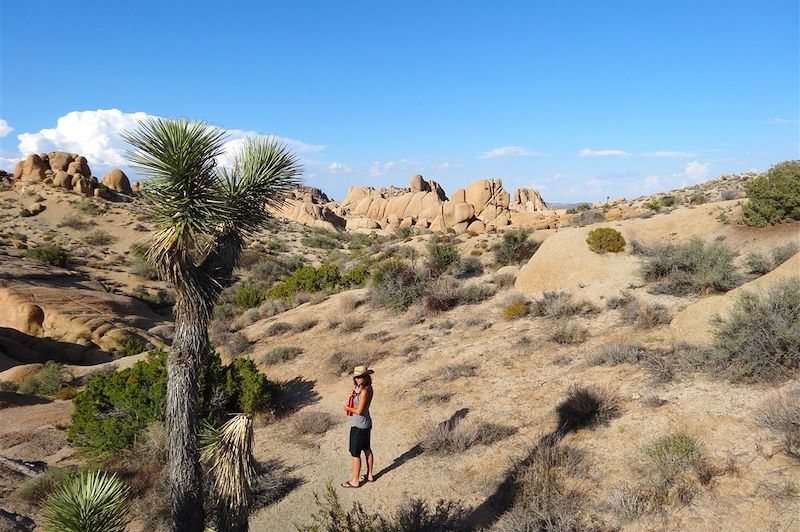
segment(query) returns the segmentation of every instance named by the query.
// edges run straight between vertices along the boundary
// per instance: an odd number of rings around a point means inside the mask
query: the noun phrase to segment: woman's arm
[[[358,415],[361,415],[364,410],[369,407],[371,400],[371,393],[366,389],[362,389],[359,395],[359,404],[358,408],[353,408],[345,405],[345,411],[351,413]]]

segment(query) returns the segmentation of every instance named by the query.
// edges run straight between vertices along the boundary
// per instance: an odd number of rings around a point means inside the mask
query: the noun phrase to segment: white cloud
[[[537,156],[542,154],[539,153],[520,146],[505,146],[492,149],[480,155],[479,158],[483,159],[487,159],[503,157]]]
[[[678,151],[658,150],[659,151],[648,152],[640,154],[642,157],[655,158],[687,158],[696,156],[694,153]]]
[[[397,166],[397,163],[392,161],[386,162],[375,161],[370,168],[370,176],[380,176],[385,174],[396,166]]]
[[[683,175],[689,179],[699,181],[707,177],[710,166],[710,163],[701,163],[697,161],[691,161],[686,164],[684,170]]]
[[[644,178],[643,184],[646,189],[655,189],[660,186],[661,180],[659,176],[655,175],[649,175]]]
[[[339,162],[331,162],[327,168],[329,172],[336,173],[350,173],[352,170],[352,168]]]
[[[800,120],[793,119],[775,118],[771,120],[770,119],[769,123],[774,124],[796,124],[800,123]]]
[[[23,133],[18,136],[20,157],[32,153],[48,152],[58,150],[77,153],[86,156],[95,173],[114,167],[129,169],[124,155],[130,147],[120,136],[123,131],[135,129],[140,121],[154,116],[142,112],[126,113],[116,109],[89,111],[75,111],[58,118],[55,128],[43,129],[34,133]],[[218,158],[218,163],[224,166],[232,165],[234,152],[244,144],[247,137],[269,136],[257,132],[229,128],[224,146],[225,153]],[[325,146],[309,144],[292,138],[272,136],[296,153],[303,154],[324,150]]]
[[[7,121],[3,119],[0,119],[0,138],[7,136],[10,133],[15,129],[11,127],[10,127]]]
[[[579,157],[626,157],[630,155],[628,152],[621,150],[594,150],[586,148],[579,151],[578,154]]]

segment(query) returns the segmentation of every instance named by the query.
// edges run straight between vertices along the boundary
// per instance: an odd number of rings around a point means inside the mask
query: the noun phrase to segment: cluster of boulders
[[[132,187],[128,178],[122,170],[113,169],[99,180],[93,176],[86,157],[77,154],[60,151],[55,151],[49,153],[31,154],[15,166],[13,173],[13,179],[23,182],[35,182],[49,184],[55,187],[70,190],[81,195],[98,197],[108,200],[120,200],[127,196],[132,196],[137,190],[138,186]]]
[[[448,231],[482,233],[509,225],[514,213],[547,211],[547,206],[536,190],[523,188],[518,189],[512,199],[499,179],[479,180],[462,189],[457,189],[449,199],[442,187],[434,181],[427,181],[420,175],[411,175],[409,188],[396,188],[350,187],[346,197],[341,203],[331,202],[317,189],[300,189],[283,205],[274,209],[275,214],[310,226],[330,229],[367,230],[382,229],[391,230],[414,227],[443,232]]]

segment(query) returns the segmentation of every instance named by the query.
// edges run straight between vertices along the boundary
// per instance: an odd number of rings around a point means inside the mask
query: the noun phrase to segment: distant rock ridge
[[[343,202],[326,202],[321,191],[307,187],[299,188],[284,205],[273,209],[274,214],[314,227],[330,229],[368,230],[379,229],[393,230],[410,227],[429,228],[435,231],[445,232],[449,231],[482,233],[509,225],[512,221],[512,212],[538,212],[548,210],[546,204],[537,191],[529,188],[521,188],[516,191],[512,200],[499,179],[487,179],[475,181],[465,188],[454,191],[450,199],[438,182],[425,180],[422,175],[416,174],[410,177],[410,186],[406,188],[393,187],[381,188],[354,186],[350,187]],[[312,194],[309,190],[319,191]]]
[[[114,168],[100,180],[93,176],[87,158],[78,154],[61,151],[55,151],[49,153],[31,154],[16,164],[12,176],[14,181],[22,182],[45,183],[57,188],[69,190],[82,195],[98,197],[108,200],[123,200],[125,196],[132,196],[138,187],[132,187],[128,178],[122,170]]]

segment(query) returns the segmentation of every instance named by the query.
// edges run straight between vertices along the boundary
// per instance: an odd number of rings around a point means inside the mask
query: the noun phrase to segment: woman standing
[[[349,449],[352,459],[352,473],[351,478],[340,485],[344,488],[358,488],[361,484],[361,451],[365,455],[367,470],[364,479],[368,482],[373,482],[373,454],[371,450],[370,441],[372,422],[369,411],[369,407],[373,396],[373,390],[370,376],[374,371],[363,366],[358,366],[354,369],[353,376],[354,389],[345,408],[346,415],[350,417]]]

